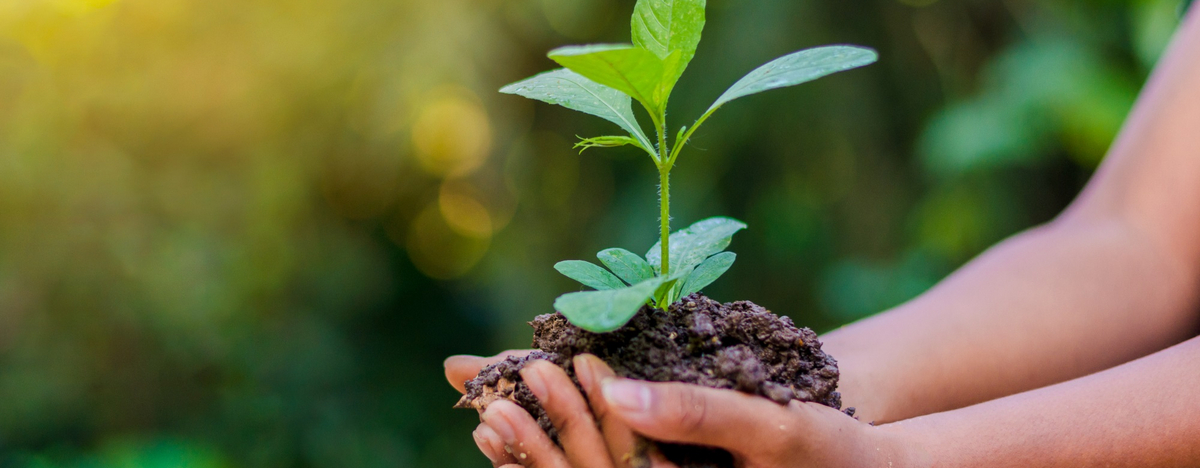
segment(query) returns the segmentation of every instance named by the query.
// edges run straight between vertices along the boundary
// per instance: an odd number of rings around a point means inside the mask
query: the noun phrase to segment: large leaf
[[[565,294],[557,298],[553,307],[565,316],[572,324],[589,331],[600,333],[616,330],[628,322],[642,306],[648,302],[664,280],[658,276],[626,288],[600,291],[588,291]]]
[[[644,134],[633,113],[629,96],[613,88],[602,85],[568,69],[556,69],[503,87],[499,92],[518,95],[557,105],[603,118],[616,124],[636,138],[643,146],[651,151],[654,147]]]
[[[723,252],[712,256],[700,263],[690,274],[684,284],[680,292],[679,297],[685,297],[693,293],[701,291],[705,287],[711,284],[728,270],[732,265],[736,259],[736,255],[732,252]]]
[[[705,22],[705,0],[639,0],[635,7],[631,22],[632,38],[634,44],[653,53],[661,59],[665,60],[674,52],[680,52],[678,63],[665,72],[663,76],[664,85],[669,93],[695,54]]]
[[[553,267],[558,271],[564,275],[585,285],[600,290],[605,290],[623,288],[627,285],[608,271],[596,265],[589,262],[577,260],[560,261]]]
[[[627,250],[618,248],[610,248],[600,252],[596,255],[600,261],[621,279],[630,284],[635,284],[653,277],[655,273],[646,261],[636,254]]]
[[[627,94],[647,107],[652,113],[660,114],[666,97],[663,93],[664,60],[643,48],[627,45],[597,45],[560,47],[551,51],[547,56],[565,67],[593,81],[618,90]],[[677,58],[673,60],[672,71],[677,65]]]
[[[741,230],[747,228],[745,224],[735,219],[724,217],[714,217],[697,222],[687,228],[677,231],[669,236],[669,259],[671,271],[683,271],[688,268],[694,267],[707,258],[725,249],[730,244],[732,235]],[[661,271],[661,240],[651,248],[646,255],[647,262],[657,271]]]
[[[878,59],[878,54],[872,49],[854,46],[826,46],[796,52],[776,59],[752,71],[732,86],[713,103],[708,112],[712,111],[724,104],[735,99],[764,91],[801,84],[835,73],[871,64]]]

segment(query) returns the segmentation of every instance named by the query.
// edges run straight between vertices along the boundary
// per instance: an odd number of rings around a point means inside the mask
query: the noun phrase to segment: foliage
[[[595,332],[611,331],[623,325],[646,303],[665,310],[685,290],[694,292],[714,281],[729,268],[734,258],[731,254],[702,265],[709,256],[723,250],[732,234],[746,226],[740,222],[719,218],[702,221],[676,234],[669,234],[669,176],[679,154],[696,130],[718,109],[732,100],[769,90],[805,83],[835,73],[867,65],[878,60],[874,50],[853,46],[827,46],[791,53],[756,68],[726,90],[690,128],[681,127],[674,142],[668,144],[667,107],[672,91],[696,53],[705,21],[705,0],[637,0],[631,22],[632,44],[605,44],[561,47],[548,52],[549,57],[566,68],[547,72],[501,88],[502,93],[515,94],[601,117],[618,125],[630,135],[582,138],[575,148],[634,146],[646,152],[658,168],[660,179],[660,240],[646,257],[656,276],[622,283],[617,277],[595,265],[578,261],[561,262],[555,267],[563,274],[600,291],[575,293],[562,296],[554,304],[573,324]],[[639,102],[651,117],[658,144],[649,141],[631,110],[631,99]],[[670,246],[678,234],[683,245]],[[703,274],[692,277],[693,269],[700,267]],[[724,242],[717,250],[709,251],[719,243]]]
[[[558,262],[554,268],[564,275],[597,290],[565,294],[556,300],[554,307],[577,326],[595,332],[605,332],[615,330],[629,321],[642,306],[648,303],[661,310],[683,297],[700,290],[714,281],[730,268],[736,257],[732,252],[723,252],[730,243],[733,234],[745,228],[745,223],[729,218],[718,217],[703,220],[670,235],[671,256],[676,259],[677,267],[674,273],[665,276],[661,271],[661,246],[656,243],[647,253],[645,259],[623,249],[606,249],[596,255],[612,272],[586,261],[573,260]]]

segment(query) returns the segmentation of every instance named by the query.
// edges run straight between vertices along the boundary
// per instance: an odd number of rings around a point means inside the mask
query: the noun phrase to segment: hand
[[[675,383],[649,383],[616,378],[609,367],[593,356],[580,356],[575,359],[576,374],[591,403],[592,412],[561,369],[548,363],[532,363],[522,371],[522,377],[542,403],[560,435],[563,450],[554,445],[523,409],[503,401],[492,405],[484,415],[484,423],[477,432],[477,441],[496,466],[511,465],[538,468],[627,468],[635,432],[656,440],[721,447],[731,452],[743,468],[912,466],[915,453],[896,426],[872,427],[820,404],[793,402],[786,407],[742,393]],[[655,468],[675,468],[673,464],[660,459],[652,461]]]
[[[569,455],[557,448],[525,410],[507,401],[493,402],[482,416],[485,421],[473,434],[477,445],[496,467],[517,468],[522,466],[544,468],[629,468],[628,457],[636,443],[633,433],[618,421],[608,418],[602,398],[597,398],[590,407],[562,369],[548,362],[534,361],[521,370],[522,378],[541,402],[558,430],[560,440],[568,449]],[[511,356],[528,354],[530,350],[506,351],[494,357],[454,356],[445,361],[446,378],[461,392],[465,390],[463,382],[476,376],[483,367]],[[616,377],[612,370],[596,357],[588,355],[575,357],[574,364],[577,377],[588,394],[600,395],[600,381]],[[555,393],[547,393],[553,387]],[[570,389],[562,393],[558,389]]]
[[[465,383],[476,377],[484,367],[503,360],[510,356],[524,356],[533,350],[508,350],[494,356],[486,357],[467,355],[457,355],[447,358],[444,362],[444,370],[447,379],[452,386],[461,393],[465,393]],[[487,425],[481,423],[472,434],[478,448],[492,463],[494,467],[509,468],[521,468],[515,457],[499,435]],[[515,405],[511,405],[516,410],[532,421],[527,412]],[[534,426],[540,432],[535,422]]]

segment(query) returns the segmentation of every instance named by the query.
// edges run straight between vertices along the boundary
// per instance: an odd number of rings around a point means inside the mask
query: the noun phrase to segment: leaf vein
[[[645,19],[645,15],[638,15],[636,18],[641,21],[642,25],[648,33],[648,37],[660,46],[666,48],[667,44],[662,42],[657,36],[646,21]],[[662,27],[661,22],[659,22],[659,26]],[[659,20],[655,17],[656,22]],[[650,15],[653,17],[653,14]]]

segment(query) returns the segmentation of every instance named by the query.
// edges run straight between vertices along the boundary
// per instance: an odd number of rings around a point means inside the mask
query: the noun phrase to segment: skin
[[[533,365],[521,373],[563,434],[563,450],[547,442],[528,415],[511,403],[490,406],[476,438],[497,467],[625,468],[633,433],[659,440],[709,445],[728,449],[745,468],[840,466],[1139,467],[1200,466],[1200,402],[1194,395],[1200,384],[1200,270],[1200,53],[1200,13],[1192,11],[1160,63],[1101,168],[1078,199],[1055,220],[995,246],[919,298],[890,311],[826,334],[824,348],[839,359],[845,403],[858,407],[861,420],[887,423],[871,426],[819,405],[794,402],[787,406],[733,392],[672,383],[654,384],[616,378],[597,358],[583,357],[575,363],[585,392],[582,396],[553,365]],[[459,386],[492,359],[461,356],[446,360],[447,377]],[[658,459],[656,467],[673,466]]]

